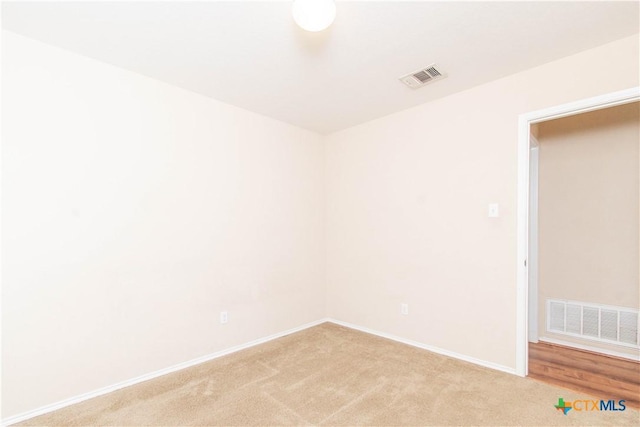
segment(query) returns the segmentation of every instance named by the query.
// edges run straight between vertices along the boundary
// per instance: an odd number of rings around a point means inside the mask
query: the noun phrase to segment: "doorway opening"
[[[640,223],[640,102],[633,102],[533,124],[531,128],[529,215],[528,374],[530,378],[599,396],[605,396],[627,402],[627,406],[640,407],[639,319]]]
[[[516,371],[519,376],[526,376],[529,372],[529,343],[539,341],[542,326],[546,333],[550,328],[567,335],[571,334],[590,333],[589,320],[595,312],[597,317],[599,338],[610,339],[614,338],[602,325],[601,321],[613,312],[609,307],[594,307],[587,302],[580,306],[580,330],[571,329],[576,311],[577,301],[558,300],[554,301],[541,298],[538,289],[538,244],[537,233],[539,222],[536,205],[538,200],[538,187],[539,143],[535,134],[537,126],[545,122],[633,103],[640,101],[640,87],[629,89],[529,113],[521,115],[519,119],[518,174],[518,207],[517,326]],[[618,311],[615,315],[616,328],[615,339],[629,340],[620,330],[620,322],[628,322],[630,317]],[[541,311],[537,309],[543,303],[546,310]],[[637,332],[637,314],[635,327]],[[587,327],[583,326],[586,318]]]

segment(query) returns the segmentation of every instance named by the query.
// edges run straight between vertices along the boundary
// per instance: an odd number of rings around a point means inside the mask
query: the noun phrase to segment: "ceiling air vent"
[[[408,86],[412,88],[418,88],[423,86],[433,81],[447,77],[442,71],[437,68],[435,64],[433,64],[425,68],[411,73],[400,78],[400,80]]]

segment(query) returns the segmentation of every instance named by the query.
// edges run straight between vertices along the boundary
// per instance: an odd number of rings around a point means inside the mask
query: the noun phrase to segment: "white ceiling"
[[[453,93],[527,68],[640,32],[639,2],[338,2],[336,22],[323,33],[308,33],[297,28],[291,19],[290,2],[201,2],[3,2],[3,28],[58,46],[320,133],[329,133]],[[398,81],[398,77],[434,62],[449,74],[447,78],[416,90],[409,89]]]

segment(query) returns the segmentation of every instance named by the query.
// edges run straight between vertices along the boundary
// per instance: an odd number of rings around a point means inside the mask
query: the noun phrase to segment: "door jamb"
[[[528,371],[528,271],[527,261],[529,246],[528,236],[529,230],[529,180],[530,126],[536,123],[630,103],[640,100],[640,86],[623,90],[552,107],[519,115],[518,126],[518,167],[517,190],[517,271],[516,306],[516,374],[523,377],[527,375]]]
[[[528,223],[529,230],[528,237],[528,277],[528,312],[527,316],[528,330],[528,334],[527,338],[529,342],[538,342],[539,335],[538,330],[539,321],[538,314],[538,241],[538,183],[539,161],[539,143],[532,134],[530,138],[529,189],[529,208],[528,212],[529,216]]]

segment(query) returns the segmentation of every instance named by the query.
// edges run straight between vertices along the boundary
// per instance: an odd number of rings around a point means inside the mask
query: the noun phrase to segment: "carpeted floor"
[[[570,412],[566,415],[554,408],[560,396],[566,401],[595,398],[542,383],[470,364],[329,323],[325,324],[246,350],[74,405],[27,421],[21,425],[201,425],[533,425],[640,425],[640,412],[631,409],[621,412]]]

